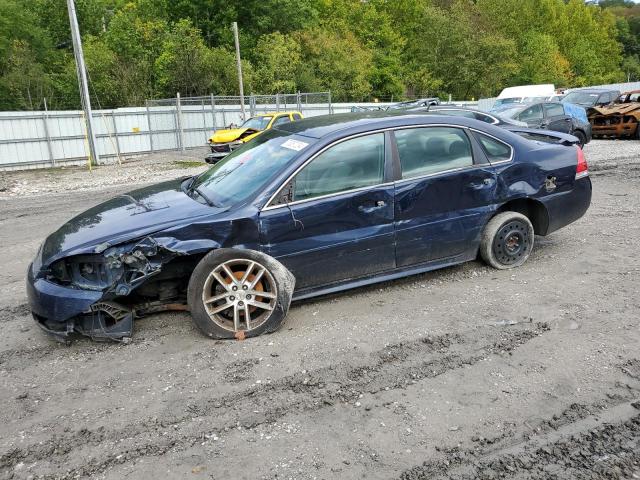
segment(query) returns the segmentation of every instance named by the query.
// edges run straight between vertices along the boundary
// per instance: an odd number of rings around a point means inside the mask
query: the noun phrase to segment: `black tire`
[[[217,339],[224,339],[253,337],[275,331],[282,325],[289,308],[295,284],[295,278],[282,264],[273,258],[253,250],[219,249],[209,253],[198,263],[191,276],[188,287],[188,303],[194,323],[207,336]],[[216,310],[229,305],[225,310],[215,313]],[[247,270],[256,274],[245,276]],[[265,308],[253,305],[267,305],[271,308]],[[259,284],[250,287],[254,280]],[[229,275],[226,271],[231,271],[233,278]],[[209,300],[205,307],[205,297]],[[257,323],[249,328],[253,321]],[[257,318],[252,317],[257,311]]]
[[[534,242],[534,229],[528,218],[520,213],[509,211],[498,214],[489,221],[482,234],[480,245],[480,255],[487,264],[497,269],[508,269],[518,267],[525,263],[532,250]]]
[[[586,143],[586,137],[585,133],[579,130],[577,130],[573,132],[573,135],[577,138],[578,138],[581,149]]]
[[[636,128],[635,133],[633,137],[634,138],[637,140],[640,140],[640,122],[637,122],[636,125],[637,125]]]

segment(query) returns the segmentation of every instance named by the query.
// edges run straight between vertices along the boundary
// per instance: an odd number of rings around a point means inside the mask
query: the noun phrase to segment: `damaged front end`
[[[75,334],[88,336],[95,340],[107,340],[126,341],[131,337],[134,319],[148,313],[171,309],[186,310],[186,288],[190,271],[198,260],[173,247],[175,239],[146,237],[139,241],[118,246],[100,245],[95,248],[94,253],[70,256],[55,261],[45,268],[30,267],[27,284],[29,301],[35,320],[44,330],[65,342]]]
[[[589,120],[592,125],[592,133],[594,137],[608,137],[619,138],[634,137],[638,136],[638,127],[640,120],[640,103],[636,102],[621,104],[615,104],[604,107],[590,109],[589,114]]]

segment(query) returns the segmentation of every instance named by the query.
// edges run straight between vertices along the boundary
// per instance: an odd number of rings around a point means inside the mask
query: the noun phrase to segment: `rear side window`
[[[549,103],[544,105],[545,112],[547,117],[551,117],[564,116],[565,114],[563,107],[561,104]]]
[[[385,151],[384,145],[384,133],[379,133],[346,140],[331,147],[314,159],[299,172],[295,178],[293,189],[293,200],[298,201],[379,184],[383,183]]]
[[[480,121],[491,124],[496,124],[497,120],[490,116],[481,113],[475,112],[475,118]]]
[[[510,160],[511,158],[511,147],[508,145],[502,142],[477,132],[476,135],[482,146],[490,162],[496,162]]]
[[[294,113],[292,114],[293,118],[294,121],[301,120],[302,118],[302,116],[298,113]]]
[[[423,128],[396,130],[395,134],[401,165],[403,179],[426,175],[469,166],[473,165],[473,161],[471,145],[465,132],[458,128],[446,127],[427,127]]]

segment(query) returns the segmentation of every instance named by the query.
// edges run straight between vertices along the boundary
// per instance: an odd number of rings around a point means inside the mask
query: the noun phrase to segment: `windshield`
[[[315,140],[306,137],[294,136],[290,133],[274,130],[270,130],[255,138],[229,155],[198,177],[191,188],[201,190],[217,207],[230,206],[241,202],[255,194],[269,182],[289,161]]]
[[[563,103],[571,103],[581,105],[591,106],[595,105],[599,96],[599,93],[579,92],[569,92],[562,100]]]
[[[508,98],[498,99],[495,101],[494,108],[504,105],[517,103],[521,103],[522,98],[520,97],[517,97],[513,98]]]
[[[273,117],[269,116],[262,116],[260,117],[254,117],[249,119],[242,124],[240,128],[244,128],[258,130],[264,130],[267,126]]]

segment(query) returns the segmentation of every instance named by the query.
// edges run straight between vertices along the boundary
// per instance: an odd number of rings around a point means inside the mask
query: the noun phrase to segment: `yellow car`
[[[264,131],[283,124],[303,119],[302,113],[295,111],[283,112],[260,114],[247,120],[239,127],[220,130],[216,131],[208,140],[212,153],[208,155],[205,160],[209,163],[215,163],[235,149],[257,136]]]

